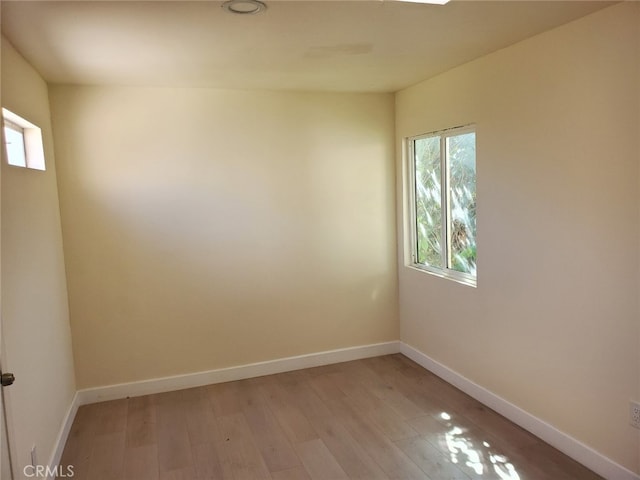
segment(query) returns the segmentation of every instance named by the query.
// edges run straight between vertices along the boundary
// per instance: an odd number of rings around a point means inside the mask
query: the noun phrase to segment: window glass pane
[[[448,220],[450,263],[447,267],[457,271],[476,275],[476,177],[475,132],[452,136],[447,138],[447,159],[449,170],[449,216]]]
[[[414,140],[415,170],[416,231],[417,243],[417,263],[440,268],[444,267],[442,257],[442,214],[440,137],[431,137]]]
[[[26,160],[23,131],[5,125],[4,129],[4,133],[6,148],[7,160],[10,165],[26,167]]]

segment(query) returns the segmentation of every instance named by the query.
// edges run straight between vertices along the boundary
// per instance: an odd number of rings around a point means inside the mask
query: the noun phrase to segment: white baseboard
[[[60,431],[49,463],[52,467],[58,465],[74,418],[79,406],[97,402],[171,391],[224,382],[244,379],[360,359],[396,353],[401,353],[471,396],[605,478],[611,480],[640,480],[640,476],[613,461],[586,445],[470,380],[405,343],[397,341],[360,346],[291,357],[208,371],[80,390],[75,394]]]
[[[400,342],[400,352],[426,369],[435,374],[477,400],[543,440],[575,460],[608,480],[640,480],[640,476],[624,467],[579,441],[495,394],[405,343]]]
[[[66,444],[70,430],[76,415],[79,405],[79,396],[77,391],[73,398],[62,423],[61,427],[55,442],[51,457],[48,463],[49,469],[47,480],[53,480],[56,478],[50,474],[55,473],[55,469],[60,463],[64,448]]]
[[[201,372],[113,385],[86,389],[78,391],[79,404],[82,405],[105,401],[165,392],[267,375],[342,362],[396,353],[400,353],[400,341],[382,343],[352,347],[266,361],[244,365]]]

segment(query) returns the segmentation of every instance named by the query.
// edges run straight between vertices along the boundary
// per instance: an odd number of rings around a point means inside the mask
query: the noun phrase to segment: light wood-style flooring
[[[222,479],[245,480],[341,479],[520,480],[586,480],[602,478],[406,358],[398,354],[186,390],[88,405],[79,409],[63,454],[62,465],[74,465],[74,480],[179,480]]]

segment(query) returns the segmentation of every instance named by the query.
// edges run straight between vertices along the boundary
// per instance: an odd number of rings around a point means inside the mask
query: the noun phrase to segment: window
[[[4,125],[5,142],[8,162],[10,165],[26,167],[26,155],[24,141],[24,129],[18,125],[5,120]]]
[[[412,137],[407,140],[410,211],[411,266],[470,285],[476,286],[476,153],[475,128],[468,126]]]
[[[41,129],[19,116],[4,108],[2,109],[3,129],[3,133],[6,157],[9,165],[26,168],[41,170],[45,170],[44,154]]]

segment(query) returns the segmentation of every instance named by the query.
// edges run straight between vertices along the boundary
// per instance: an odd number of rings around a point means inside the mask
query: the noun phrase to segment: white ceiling
[[[2,33],[50,83],[215,87],[225,88],[348,91],[396,91],[483,55],[590,13],[613,3],[609,1],[457,1],[441,6],[375,0],[343,1],[266,1],[268,9],[261,15],[233,15],[224,11],[217,1],[4,1],[2,5]]]

